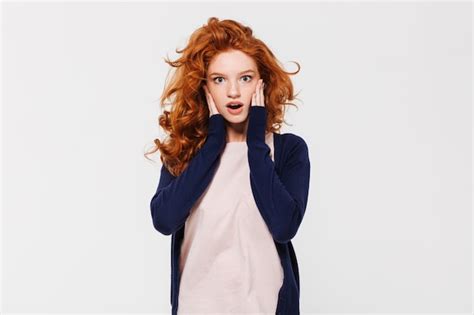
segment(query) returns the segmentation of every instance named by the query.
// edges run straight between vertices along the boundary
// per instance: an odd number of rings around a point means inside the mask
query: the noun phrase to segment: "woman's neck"
[[[247,118],[244,122],[240,123],[234,123],[226,122],[226,142],[245,142],[246,140],[248,124],[248,120]]]

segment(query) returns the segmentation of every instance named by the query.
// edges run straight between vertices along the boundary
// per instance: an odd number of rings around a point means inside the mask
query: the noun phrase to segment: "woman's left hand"
[[[264,98],[264,92],[263,92],[265,85],[263,82],[263,79],[260,79],[257,84],[256,86],[256,90],[252,95],[252,102],[251,106],[260,106],[265,107]]]

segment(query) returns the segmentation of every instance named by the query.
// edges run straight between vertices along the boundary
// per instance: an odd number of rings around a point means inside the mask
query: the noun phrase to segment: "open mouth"
[[[229,102],[226,106],[229,113],[233,115],[238,115],[242,113],[243,111],[243,103],[239,102]]]

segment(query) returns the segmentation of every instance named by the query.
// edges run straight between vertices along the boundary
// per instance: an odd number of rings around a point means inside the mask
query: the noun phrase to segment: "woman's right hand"
[[[215,114],[219,114],[219,112],[216,106],[211,94],[208,89],[206,85],[203,85],[203,88],[205,92],[210,115],[209,116],[209,117]]]

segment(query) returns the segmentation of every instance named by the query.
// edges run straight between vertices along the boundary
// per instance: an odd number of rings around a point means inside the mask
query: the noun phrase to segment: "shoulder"
[[[307,143],[303,137],[299,135],[292,133],[286,133],[282,134],[274,133],[274,142],[275,150],[283,163],[284,160],[284,164],[290,163],[294,161],[304,161],[309,163],[309,152]]]
[[[304,150],[308,151],[308,146],[305,140],[302,136],[292,133],[286,133],[282,134],[274,133],[275,141],[275,145],[278,141],[278,144],[282,150],[288,151],[299,150]]]

